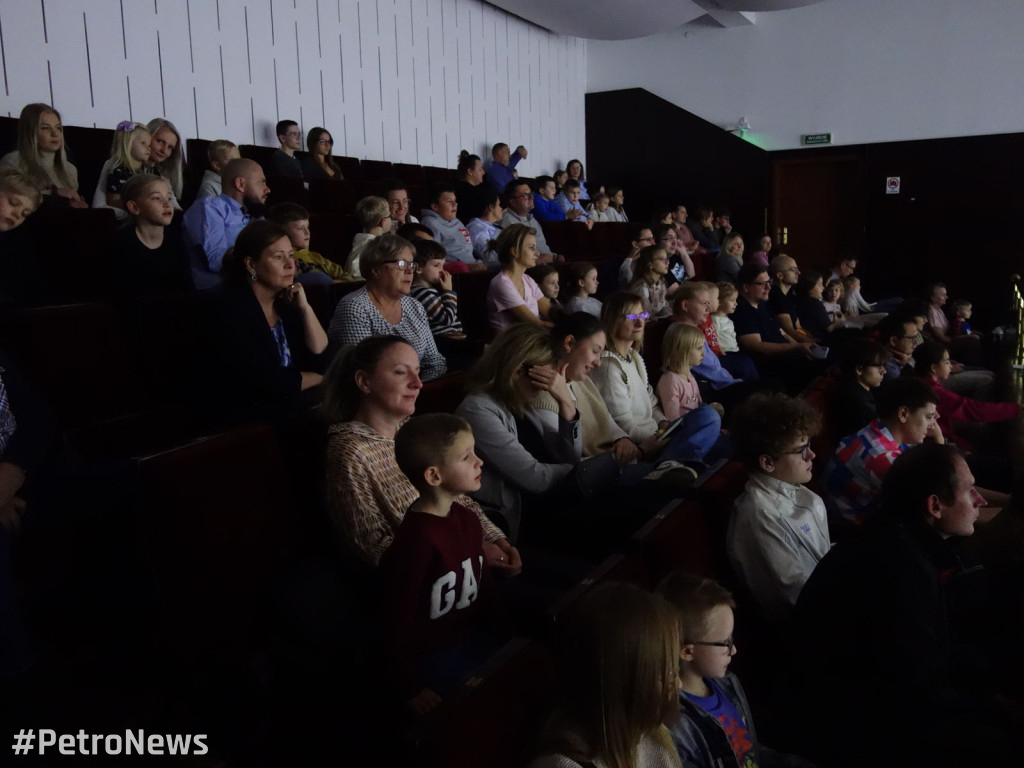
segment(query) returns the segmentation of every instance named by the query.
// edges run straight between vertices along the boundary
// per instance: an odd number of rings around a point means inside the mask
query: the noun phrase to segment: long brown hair
[[[60,113],[48,104],[40,103],[32,103],[24,106],[20,114],[17,129],[18,137],[17,146],[20,157],[20,164],[25,176],[40,190],[45,190],[51,187],[52,181],[39,159],[38,131],[42,113],[51,112],[57,116],[58,121],[62,123]],[[54,160],[54,172],[63,187],[73,187],[67,168],[70,164],[67,159],[66,142],[62,140],[61,148],[56,154]]]
[[[501,332],[487,348],[482,356],[469,373],[468,392],[488,395],[516,416],[521,416],[529,404],[516,385],[517,377],[525,374],[524,369],[532,366],[554,364],[555,358],[549,330],[538,324],[524,322],[514,324]]]

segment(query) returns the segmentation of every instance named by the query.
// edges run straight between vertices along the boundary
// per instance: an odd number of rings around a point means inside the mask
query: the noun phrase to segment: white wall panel
[[[453,167],[462,148],[487,158],[489,146],[498,141],[527,145],[531,156],[519,166],[525,176],[544,173],[582,153],[586,55],[585,42],[548,33],[477,0],[0,0],[3,64],[7,71],[0,90],[0,114],[17,115],[24,103],[52,100],[67,124],[112,127],[128,117],[144,122],[160,114],[175,122],[185,137],[228,138],[240,143],[275,144],[274,124],[285,117],[299,121],[304,132],[323,124],[334,136],[336,155]]]

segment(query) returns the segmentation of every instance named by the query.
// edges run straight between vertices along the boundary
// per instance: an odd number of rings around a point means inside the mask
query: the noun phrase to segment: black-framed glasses
[[[381,262],[381,264],[393,264],[397,266],[399,270],[406,271],[420,272],[421,270],[420,266],[413,261],[409,261],[404,259],[398,259],[394,260],[389,260]]]
[[[639,320],[647,321],[650,316],[650,312],[642,312],[638,314],[635,313],[625,314],[624,317],[627,321],[635,322]]]
[[[770,278],[768,280],[756,282],[748,283],[751,285],[759,287],[772,286],[773,282]]]
[[[334,143],[333,139],[321,139],[317,140],[317,144],[322,144],[333,145]]]
[[[800,455],[801,459],[806,461],[811,459],[813,454],[810,443],[809,442],[799,447],[797,450],[783,452],[783,455]]]
[[[731,635],[723,641],[687,641],[682,644],[686,645],[707,646],[724,648],[730,651],[735,648],[735,644],[733,636]]]

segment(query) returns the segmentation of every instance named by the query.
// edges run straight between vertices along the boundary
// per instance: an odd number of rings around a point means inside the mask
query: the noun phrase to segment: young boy
[[[679,701],[681,710],[673,722],[667,723],[680,758],[687,768],[715,768],[721,766],[787,766],[791,768],[810,767],[809,763],[795,756],[779,754],[758,742],[750,709],[742,686],[736,675],[727,670],[736,650],[733,636],[735,603],[730,593],[714,580],[682,572],[675,572],[666,577],[658,587],[658,593],[676,607],[680,624]]]
[[[293,255],[298,273],[295,278],[299,283],[307,284],[345,282],[355,279],[338,264],[309,249],[310,237],[309,212],[303,207],[294,203],[279,203],[268,212],[267,219],[281,226],[287,233],[294,251]]]
[[[490,570],[484,558],[482,529],[478,517],[463,505],[466,493],[480,489],[482,461],[475,455],[472,428],[463,418],[450,414],[438,413],[413,418],[400,428],[394,441],[397,464],[420,494],[410,507],[379,565],[382,590],[380,604],[384,640],[394,684],[416,714],[426,714],[451,692],[496,648],[493,642],[473,632],[478,619],[497,619],[500,609]]]
[[[370,241],[379,236],[391,232],[390,206],[385,198],[374,196],[369,196],[361,199],[356,205],[356,215],[363,227],[363,232],[356,234],[353,244],[345,264],[346,271],[356,279],[363,279],[360,269],[360,257],[363,250]]]
[[[415,252],[415,261],[420,271],[415,275],[410,294],[424,306],[438,349],[451,365],[451,358],[464,355],[466,335],[463,330],[458,311],[458,298],[452,287],[453,276],[445,269],[446,251],[441,244],[431,240],[418,239],[413,245]]]
[[[595,196],[591,207],[589,213],[590,218],[595,222],[614,222],[619,220],[609,211],[610,203],[610,198],[607,194],[602,192]]]
[[[971,326],[970,319],[972,315],[972,304],[969,300],[961,299],[953,301],[955,316],[950,328],[950,336],[954,337],[963,336],[970,336],[976,338],[982,338],[978,332],[974,332]]]
[[[207,156],[211,168],[205,171],[196,199],[207,197],[219,197],[222,193],[222,181],[221,174],[225,165],[231,160],[240,158],[239,150],[235,144],[227,140],[214,140],[207,146]]]
[[[137,174],[128,180],[121,191],[130,222],[115,235],[110,248],[111,273],[114,291],[119,297],[130,298],[189,291],[193,288],[187,255],[179,231],[170,227],[174,212],[170,187],[166,180],[153,174]]]
[[[534,196],[534,205],[533,214],[538,221],[566,221],[566,216],[561,206],[556,200],[557,192],[554,179],[549,176],[540,176],[535,179],[536,192]]]
[[[593,222],[579,202],[580,196],[580,182],[574,179],[568,179],[565,183],[561,192],[555,199],[565,215],[567,220],[585,223],[590,230],[593,226]]]

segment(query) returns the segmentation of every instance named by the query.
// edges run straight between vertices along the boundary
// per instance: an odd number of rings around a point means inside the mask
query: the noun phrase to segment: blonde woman
[[[63,199],[70,207],[85,208],[89,206],[78,192],[78,173],[76,167],[68,161],[62,123],[59,113],[47,104],[33,103],[25,106],[19,116],[17,149],[0,158],[0,168],[18,169],[40,193],[53,199]]]

